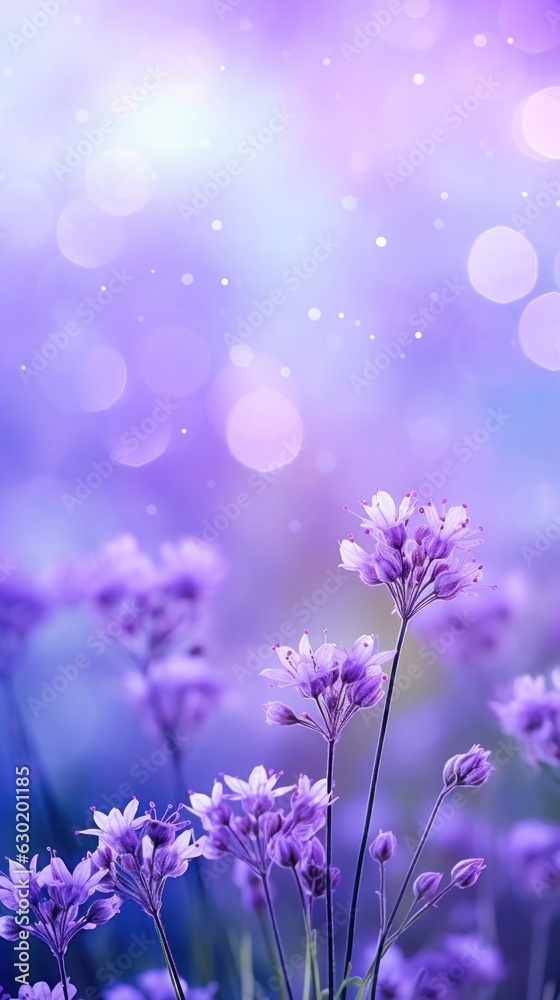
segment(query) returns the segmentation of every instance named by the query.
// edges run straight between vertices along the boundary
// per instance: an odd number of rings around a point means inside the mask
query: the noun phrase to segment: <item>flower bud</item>
[[[394,834],[390,831],[380,831],[378,835],[370,845],[369,850],[372,859],[382,864],[390,860],[394,855],[397,849],[397,840]]]
[[[454,885],[459,888],[468,888],[474,885],[477,881],[481,873],[486,867],[484,859],[466,859],[456,864],[451,871],[451,878]]]
[[[467,753],[455,755],[446,762],[443,771],[443,779],[446,786],[458,785],[469,786],[478,786],[485,783],[495,768],[487,761],[491,751],[485,751],[478,745],[474,745]]]
[[[386,675],[381,674],[369,675],[365,677],[349,687],[348,692],[348,699],[352,705],[356,706],[363,709],[373,707],[383,697],[384,693],[382,685]]]
[[[298,839],[294,834],[279,832],[273,839],[269,845],[269,853],[273,860],[279,865],[286,868],[295,867],[301,859],[302,851],[302,845]]]
[[[290,726],[301,723],[293,710],[288,706],[276,701],[264,703],[263,707],[266,718],[266,723],[271,725]]]
[[[428,902],[434,900],[444,873],[437,872],[425,872],[416,878],[413,884],[413,891],[415,900]]]

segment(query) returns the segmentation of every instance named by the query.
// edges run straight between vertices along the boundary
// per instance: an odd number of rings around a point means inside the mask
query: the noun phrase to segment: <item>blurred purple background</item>
[[[229,569],[212,605],[209,660],[229,688],[219,710],[192,742],[186,766],[186,787],[208,788],[216,772],[246,773],[254,763],[321,776],[323,751],[303,733],[266,728],[260,706],[270,693],[259,674],[281,634],[294,645],[304,627],[345,645],[366,630],[380,633],[382,648],[392,648],[398,628],[387,596],[339,570],[337,542],[356,526],[350,513],[377,488],[469,502],[471,517],[485,528],[485,581],[500,588],[452,606],[468,625],[454,630],[437,614],[419,620],[408,642],[379,820],[413,832],[437,790],[442,761],[479,740],[494,750],[502,737],[488,705],[521,671],[544,672],[557,664],[560,530],[560,478],[557,435],[560,356],[560,5],[554,0],[494,0],[260,4],[253,0],[111,3],[106,0],[4,0],[0,14],[2,146],[0,165],[2,484],[0,515],[3,588],[87,556],[120,532],[132,532],[152,555],[164,541],[191,534],[216,543]],[[158,746],[122,696],[122,652],[110,643],[50,704],[34,705],[63,667],[88,651],[99,621],[79,603],[47,617],[26,645],[16,679],[17,697],[50,778],[74,825],[84,825],[90,804],[115,804],[123,781],[144,798],[169,796],[157,772],[139,782],[130,772]],[[488,853],[513,819],[558,816],[557,794],[522,767],[517,754],[472,809],[483,819]],[[348,798],[339,820],[339,855],[355,849],[374,730],[358,722],[341,750],[337,791]],[[487,892],[499,900],[507,878],[497,864],[487,879]],[[6,802],[11,794],[11,757],[1,741]],[[512,930],[508,967],[515,982],[516,934]],[[1,851],[11,852],[11,816],[7,816]]]

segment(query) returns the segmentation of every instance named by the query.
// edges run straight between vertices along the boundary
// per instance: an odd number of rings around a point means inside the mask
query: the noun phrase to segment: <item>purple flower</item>
[[[505,852],[516,889],[523,894],[537,900],[552,890],[552,898],[556,901],[560,887],[560,826],[544,822],[537,819],[527,819],[517,823],[509,830],[504,846]]]
[[[33,858],[28,870],[15,862],[9,861],[9,876],[0,875],[0,898],[3,904],[14,911],[24,907],[29,909],[30,921],[26,928],[29,933],[43,941],[57,959],[64,955],[72,938],[82,930],[90,930],[111,919],[119,911],[120,901],[116,895],[102,901],[95,901],[87,910],[80,912],[80,908],[97,891],[106,891],[106,887],[102,885],[103,876],[91,858],[83,859],[71,872],[60,858],[53,853],[50,862],[44,869],[37,871],[37,857]],[[16,941],[20,929],[13,917],[2,917],[0,921],[0,936]]]
[[[286,726],[299,724],[319,732],[326,740],[338,740],[345,726],[358,710],[373,707],[384,695],[382,684],[386,677],[380,668],[393,654],[394,650],[380,652],[378,638],[372,635],[362,635],[354,643],[349,653],[341,646],[325,643],[313,651],[306,631],[301,639],[298,651],[286,646],[275,646],[281,666],[263,670],[262,674],[272,680],[272,686],[294,687],[301,696],[315,702],[320,711],[320,720],[315,720],[306,712],[299,717],[287,706],[277,701],[264,705],[267,723]]]
[[[547,689],[545,677],[541,675],[534,677],[527,675],[519,676],[514,683],[512,700],[503,704],[493,703],[492,707],[499,719],[503,730],[521,741],[526,760],[534,766],[538,764],[548,765],[556,768],[560,767],[560,669],[552,671],[552,687]]]
[[[45,982],[39,982],[34,985],[21,985],[18,991],[18,1000],[64,1000],[64,991],[62,983],[58,983],[52,990]],[[77,991],[75,986],[67,980],[67,987],[69,1000],[73,1000]]]
[[[297,869],[304,889],[310,901],[325,895],[327,882],[327,870],[325,850],[317,836],[304,843]],[[340,881],[340,873],[339,869],[331,867],[331,883],[334,890]]]
[[[416,901],[431,902],[437,894],[439,886],[443,877],[443,873],[439,872],[425,872],[418,876],[413,883],[413,893]]]
[[[138,800],[134,796],[122,812],[115,808],[111,809],[108,816],[92,807],[93,818],[97,827],[78,831],[79,834],[97,836],[99,840],[99,846],[112,848],[117,854],[133,852],[139,843],[139,838],[137,832],[146,822],[146,816],[136,817],[139,804]]]
[[[130,985],[120,984],[105,990],[103,994],[105,1000],[175,1000],[175,995],[169,973],[165,968],[149,970],[140,974],[136,979],[134,986]],[[180,984],[188,1000],[211,1000],[217,990],[217,985],[212,983],[200,988],[189,988],[186,982],[180,977]]]
[[[453,868],[451,872],[451,879],[455,887],[462,888],[469,888],[477,882],[480,875],[486,866],[483,859],[467,859],[457,863]]]
[[[13,658],[32,632],[44,618],[53,602],[47,595],[45,588],[29,581],[18,574],[7,576],[0,584],[0,674],[9,674],[13,666]]]
[[[485,751],[478,745],[474,745],[467,753],[455,755],[446,762],[443,771],[443,779],[446,786],[458,785],[465,786],[479,786],[484,784],[489,778],[494,769],[493,765],[488,762],[490,751]]]
[[[195,652],[191,650],[189,654],[175,653],[150,662],[145,671],[129,671],[126,680],[126,691],[129,701],[144,717],[147,728],[157,733],[183,731],[190,736],[194,735],[213,713],[222,697],[224,684],[208,664],[200,651]]]
[[[224,775],[224,780],[226,784],[234,794],[229,797],[233,800],[238,800],[247,814],[257,816],[271,810],[275,799],[291,791],[293,786],[288,786],[277,788],[276,785],[280,775],[273,772],[268,774],[263,766],[259,765],[253,769],[247,782],[237,777]]]
[[[380,831],[378,835],[369,847],[369,852],[373,860],[377,861],[378,863],[383,864],[390,860],[396,852],[397,848],[397,839],[391,831]]]
[[[450,600],[479,583],[482,567],[469,557],[470,550],[481,541],[479,534],[481,529],[473,530],[466,512],[466,504],[446,509],[446,500],[442,501],[442,509],[439,513],[431,501],[418,509],[418,513],[425,516],[425,522],[412,529],[410,520],[416,510],[417,494],[408,492],[398,508],[389,494],[379,490],[373,497],[371,505],[364,504],[365,519],[361,521],[361,526],[374,542],[373,552],[369,553],[357,544],[352,535],[340,547],[343,568],[358,573],[363,582],[371,586],[384,583],[390,591],[400,616],[407,620],[423,608],[437,600]]]
[[[140,820],[134,818],[138,801],[132,800],[119,817],[128,818],[121,835],[108,828],[111,815],[119,811],[115,810],[101,820],[102,832],[91,830],[82,832],[100,836],[100,846],[91,859],[101,876],[100,888],[106,891],[113,891],[121,897],[135,902],[151,915],[159,912],[162,902],[163,889],[167,879],[181,876],[187,871],[190,859],[202,855],[205,839],[193,840],[193,832],[188,821],[180,820],[181,805],[174,813],[169,806],[161,818],[157,817],[155,806],[151,802],[149,812]],[[119,821],[113,815],[112,824],[113,828]]]
[[[211,545],[195,538],[185,538],[175,544],[167,543],[161,547],[159,562],[155,562],[142,550],[133,535],[120,535],[103,547],[95,562],[76,568],[76,588],[90,600],[107,621],[115,623],[120,627],[120,641],[143,663],[176,652],[186,652],[196,636],[195,630],[200,626],[208,599],[223,576],[224,566],[216,551]]]

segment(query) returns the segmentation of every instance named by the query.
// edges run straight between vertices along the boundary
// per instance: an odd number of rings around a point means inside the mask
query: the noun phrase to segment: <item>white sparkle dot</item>
[[[221,65],[220,68],[221,71],[225,71],[225,65]]]
[[[79,109],[75,115],[76,120],[80,123],[86,123],[89,119],[89,112],[84,109]]]
[[[316,307],[311,307],[308,311],[308,318],[313,321],[318,321],[321,317],[321,310]]]
[[[443,229],[445,224],[443,220],[437,218],[434,222],[434,227],[439,230]]]
[[[187,433],[187,429],[186,428],[182,428],[181,431],[182,434],[186,434]]]
[[[486,155],[487,155],[488,158],[492,158],[494,155],[493,151],[488,150]]]
[[[357,327],[361,326],[361,320],[356,320],[354,324]]]
[[[249,345],[242,343],[233,345],[229,352],[229,356],[231,363],[238,367],[247,367],[254,357],[254,353],[252,349]]]
[[[416,339],[421,339],[422,337],[422,332],[418,331],[416,331],[414,335]]]
[[[476,47],[482,47],[486,46],[487,42],[487,37],[482,33],[480,33],[475,35],[473,40]]]
[[[151,516],[156,514],[157,513],[157,509],[156,505],[152,504],[148,504],[146,507],[146,513]]]
[[[224,286],[228,285],[229,282],[227,278],[222,278],[221,280],[221,284]]]
[[[557,200],[555,204],[556,204],[557,207],[560,207],[560,200]]]
[[[155,272],[156,274],[155,269],[152,268],[150,271],[151,274],[155,274]]]
[[[100,285],[100,289],[104,291],[106,290],[106,286],[102,285],[101,287]]]
[[[13,68],[11,67],[5,67],[3,72],[5,77],[11,77],[13,74]]]
[[[192,284],[194,280],[193,275],[189,273],[184,273],[181,277],[181,281],[184,285],[188,285],[187,286]]]
[[[210,146],[210,140],[206,137],[202,137],[199,141],[199,147],[204,150],[209,148]]]
[[[291,370],[289,367],[285,366],[280,369],[280,373],[282,377],[286,378],[290,376],[291,374]]]
[[[528,192],[526,191],[522,191],[521,194],[522,197],[524,198],[528,197]]]
[[[219,220],[213,220],[211,224],[211,228],[216,231],[218,231],[222,229],[222,222]]]
[[[507,38],[507,43],[510,44],[514,44],[514,38],[510,36],[510,37]]]
[[[425,83],[425,76],[421,73],[415,73],[412,78],[414,84],[419,86]]]
[[[345,314],[341,312],[338,314],[338,318],[340,319],[343,319]]]
[[[27,366],[24,364],[23,363],[20,367],[22,371],[25,371]]]
[[[240,20],[239,26],[242,31],[249,31],[252,29],[253,25],[252,21],[247,18]]]
[[[356,208],[358,203],[356,198],[351,195],[347,195],[342,198],[341,204],[343,208],[347,211],[352,211]]]
[[[327,66],[331,65],[331,59],[328,57],[324,57],[322,60],[322,64],[325,66]]]
[[[399,359],[403,359],[405,358],[405,354],[403,353],[401,353],[399,357],[401,358]]]
[[[369,335],[369,339],[372,340],[376,339],[374,334],[370,334],[372,335]]]
[[[440,197],[442,200],[448,200],[449,196],[448,192],[444,192],[441,192]]]
[[[289,528],[292,532],[296,533],[300,531],[301,529],[301,524],[300,522],[296,520],[292,520],[289,524]]]
[[[377,237],[375,242],[378,247],[385,247],[387,243],[387,241],[385,237],[381,236]]]

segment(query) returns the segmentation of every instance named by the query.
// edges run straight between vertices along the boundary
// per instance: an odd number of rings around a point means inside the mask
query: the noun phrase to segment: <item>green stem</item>
[[[165,959],[176,998],[176,1000],[185,1000],[185,995],[182,988],[179,975],[158,911],[153,910],[152,915],[162,950]]]
[[[389,679],[389,683],[387,691],[370,782],[362,835],[358,854],[351,899],[347,942],[344,969],[345,976],[350,975],[352,957],[354,941],[358,899],[366,851],[382,756],[385,742],[399,661],[407,629],[408,619],[402,618]],[[342,1000],[344,1000],[346,989],[342,995]]]
[[[264,890],[268,911],[273,932],[285,989],[287,995],[289,1000],[293,1000],[293,996],[287,972],[287,966],[282,944],[279,928],[269,888],[267,876],[262,876]]]
[[[384,951],[384,946],[400,905],[410,881],[444,798],[452,790],[454,784],[443,788],[437,799],[429,819],[419,841],[385,927],[381,932],[373,968],[372,997],[375,997],[380,964]]]

